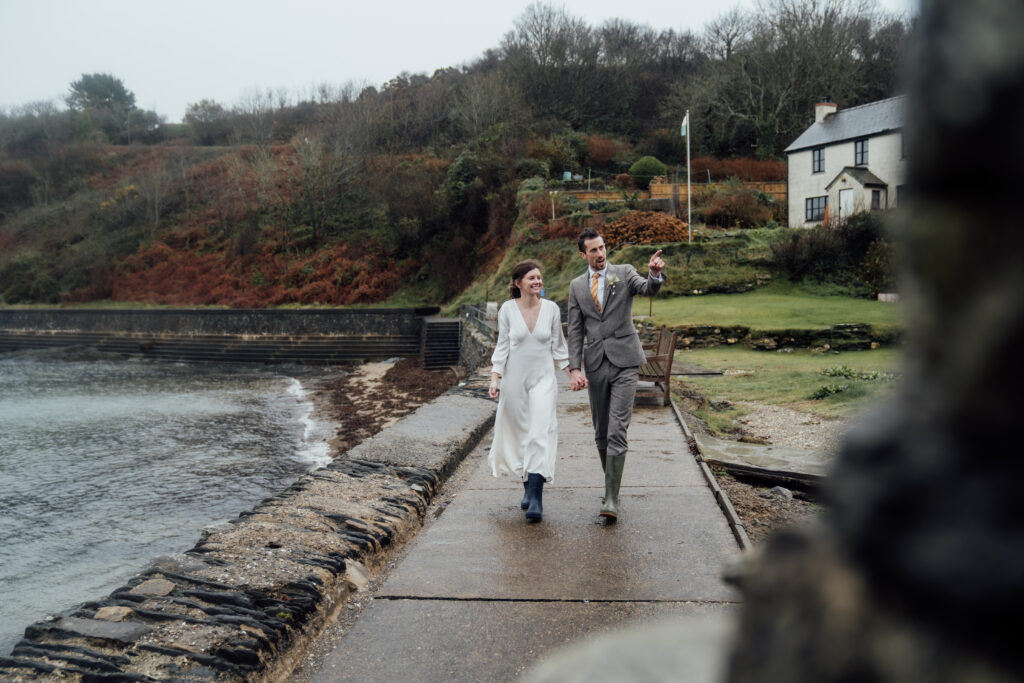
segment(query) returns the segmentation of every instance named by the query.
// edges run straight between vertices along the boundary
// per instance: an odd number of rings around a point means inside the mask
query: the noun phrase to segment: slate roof
[[[826,186],[826,190],[830,190],[833,185],[842,177],[844,173],[854,178],[862,187],[870,187],[874,186],[881,187],[888,187],[887,184],[866,168],[862,167],[855,167],[847,166]]]
[[[806,130],[785,150],[786,154],[808,148],[817,147],[860,138],[873,136],[901,129],[904,123],[906,95],[898,96],[846,109],[839,109],[835,114],[828,116],[820,123],[815,122]]]

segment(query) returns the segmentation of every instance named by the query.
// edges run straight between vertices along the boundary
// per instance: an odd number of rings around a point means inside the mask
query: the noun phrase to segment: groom
[[[600,514],[614,524],[618,515],[618,495],[627,449],[627,431],[631,417],[639,368],[646,360],[632,320],[632,300],[634,296],[648,296],[656,294],[664,281],[661,272],[665,265],[658,250],[649,261],[649,279],[643,279],[632,265],[611,265],[606,262],[606,248],[602,235],[588,227],[578,238],[580,256],[588,261],[588,272],[571,281],[568,308],[568,335],[570,380],[573,391],[588,387],[596,443],[605,477],[606,492]]]

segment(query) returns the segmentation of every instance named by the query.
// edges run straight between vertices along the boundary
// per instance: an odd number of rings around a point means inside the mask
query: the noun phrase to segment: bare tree
[[[159,229],[161,215],[172,184],[173,177],[165,162],[161,161],[153,164],[150,168],[136,176],[134,185],[145,203],[147,218],[151,223],[152,234],[156,234]]]
[[[714,59],[725,61],[731,59],[735,52],[747,44],[754,29],[754,22],[750,16],[742,12],[740,8],[736,6],[707,24],[704,29],[702,44],[707,55]]]
[[[582,126],[595,109],[591,101],[601,93],[600,84],[595,81],[600,53],[600,46],[589,26],[581,20],[568,14],[565,9],[534,2],[515,23],[515,28],[505,36],[502,46],[507,77],[516,85],[534,111],[541,115],[557,117],[577,126]]]
[[[328,135],[306,130],[297,137],[295,146],[299,161],[299,174],[298,179],[301,190],[302,217],[311,229],[312,244],[317,244],[324,236],[336,212],[349,192],[358,172],[360,157],[358,146],[350,142],[350,131],[340,128],[333,128]]]
[[[827,95],[849,106],[896,93],[880,91],[866,80],[866,69],[870,61],[864,58],[865,35],[873,36],[892,19],[878,12],[875,0],[762,0],[754,17],[748,22],[731,13],[710,25],[704,42],[718,46],[714,59],[699,77],[673,84],[663,112],[674,119],[681,118],[683,108],[690,108],[722,147],[715,152],[750,154],[765,158],[776,156],[809,122],[813,102]],[[749,35],[743,32],[744,26],[750,26]]]
[[[223,144],[227,136],[229,123],[229,114],[222,105],[211,99],[203,99],[196,103],[189,104],[184,119],[189,128],[192,139],[199,144],[206,145]]]
[[[496,124],[505,123],[514,128],[518,128],[520,123],[528,116],[521,96],[514,86],[507,81],[502,74],[493,71],[488,73],[473,74],[464,79],[456,91],[453,113],[456,123],[467,138],[475,138]]]
[[[274,115],[276,111],[274,93],[269,89],[262,92],[254,90],[244,95],[239,104],[232,110],[236,117],[236,123],[234,134],[237,142],[249,142],[261,147],[268,145],[271,141],[273,135]]]

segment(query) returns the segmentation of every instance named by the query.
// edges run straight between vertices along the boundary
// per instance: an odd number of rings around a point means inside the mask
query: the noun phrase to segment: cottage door
[[[838,219],[841,221],[848,219],[853,213],[854,193],[853,189],[841,189],[839,192],[839,214]]]

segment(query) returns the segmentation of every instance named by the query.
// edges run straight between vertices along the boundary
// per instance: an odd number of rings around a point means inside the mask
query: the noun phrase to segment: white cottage
[[[861,211],[896,207],[901,203],[906,175],[905,145],[902,132],[905,113],[905,96],[899,96],[839,111],[837,103],[820,102],[815,105],[815,122],[786,149],[788,169],[788,214],[790,227],[808,227],[825,222],[833,223]]]

